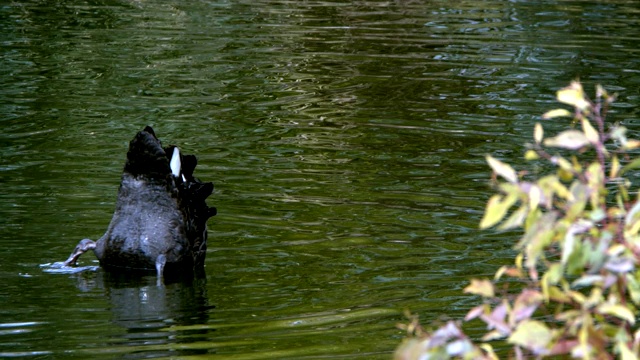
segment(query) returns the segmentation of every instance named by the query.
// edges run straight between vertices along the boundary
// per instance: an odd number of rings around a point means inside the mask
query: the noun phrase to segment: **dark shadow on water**
[[[108,339],[121,349],[125,358],[143,358],[163,356],[176,356],[199,355],[210,353],[212,349],[202,349],[190,348],[189,344],[211,338],[212,328],[203,328],[196,326],[209,323],[209,312],[216,307],[208,303],[206,287],[206,276],[193,276],[166,278],[163,284],[158,285],[156,275],[111,272],[100,269],[97,271],[78,274],[78,286],[82,291],[101,289],[109,300],[113,323],[127,329],[120,338]]]

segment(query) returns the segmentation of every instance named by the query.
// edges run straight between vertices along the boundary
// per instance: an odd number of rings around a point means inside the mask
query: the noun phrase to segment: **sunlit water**
[[[640,11],[634,1],[496,1],[406,1],[324,2],[288,1],[168,2],[164,1],[14,2],[0,6],[0,25],[3,49],[0,61],[0,245],[0,357],[101,358],[197,357],[232,359],[388,358],[403,335],[394,325],[404,320],[404,308],[420,314],[424,322],[459,316],[477,300],[460,294],[470,277],[488,275],[508,261],[515,234],[498,234],[476,228],[489,194],[486,153],[520,165],[522,150],[540,113],[554,107],[553,92],[579,76],[588,90],[600,82],[623,94],[612,115],[635,132],[637,128],[640,75],[637,33]],[[69,273],[50,264],[66,259],[79,239],[101,237],[111,217],[129,139],[146,125],[152,125],[164,144],[174,143],[199,157],[198,177],[217,185],[209,204],[218,208],[218,215],[211,219],[205,279],[157,285],[155,278],[115,277],[98,269],[92,253],[82,257],[80,272]],[[550,134],[566,125],[557,122],[544,124]]]

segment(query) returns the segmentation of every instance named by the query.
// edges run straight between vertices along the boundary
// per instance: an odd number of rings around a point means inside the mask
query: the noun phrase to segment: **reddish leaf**
[[[567,339],[565,340],[561,340],[555,343],[553,347],[551,349],[549,355],[556,355],[567,354],[571,352],[573,348],[579,344],[578,340],[571,339]]]
[[[484,314],[479,317],[488,325],[488,329],[496,329],[503,334],[507,335],[511,333],[511,329],[506,322],[505,319],[508,309],[506,302],[503,302],[495,308],[494,311],[489,314]]]
[[[543,300],[542,294],[538,291],[529,289],[525,289],[516,299],[512,313],[512,315],[514,322],[519,322],[526,319],[529,319]]]
[[[465,321],[468,321],[478,317],[483,314],[487,306],[483,304],[475,307],[470,310],[465,317]]]

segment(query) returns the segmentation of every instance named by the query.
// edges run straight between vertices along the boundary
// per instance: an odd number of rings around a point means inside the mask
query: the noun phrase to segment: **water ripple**
[[[0,60],[0,117],[3,131],[0,135],[0,238],[4,249],[0,269],[3,278],[0,356],[98,357],[198,357],[236,359],[281,358],[344,358],[387,359],[402,335],[395,327],[407,307],[429,321],[446,313],[456,318],[474,301],[460,295],[470,276],[489,275],[512,256],[513,233],[478,232],[477,225],[490,192],[486,153],[520,166],[523,147],[541,113],[554,105],[553,92],[578,76],[589,90],[599,81],[624,95],[611,114],[637,133],[640,70],[636,40],[638,7],[627,1],[600,3],[499,1],[415,2],[400,1],[312,2],[263,0],[224,2],[203,0],[195,2],[130,1],[117,3],[15,2],[0,8],[4,53]],[[217,186],[209,202],[220,211],[210,222],[206,281],[157,287],[155,278],[113,279],[88,254],[80,267],[66,268],[51,262],[65,258],[81,238],[99,238],[111,219],[129,139],[145,125],[153,125],[162,141],[181,145],[186,152],[198,155],[198,177]],[[544,124],[550,134],[567,125],[557,122]]]

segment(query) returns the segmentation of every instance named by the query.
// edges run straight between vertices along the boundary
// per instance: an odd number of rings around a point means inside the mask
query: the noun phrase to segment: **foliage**
[[[618,125],[606,126],[605,121],[608,108],[615,98],[598,85],[593,102],[586,96],[579,81],[557,92],[557,100],[573,107],[574,111],[557,109],[546,112],[541,118],[573,117],[574,127],[546,139],[541,123],[535,124],[533,144],[527,144],[525,158],[539,168],[541,162],[549,173],[539,175],[524,171],[516,172],[512,166],[488,155],[486,159],[494,174],[492,181],[499,193],[489,199],[480,225],[483,229],[495,226],[499,229],[523,228],[523,235],[514,247],[518,252],[513,265],[498,269],[493,279],[473,279],[463,292],[483,297],[483,303],[468,312],[463,322],[480,320],[486,324],[487,332],[475,342],[463,333],[461,322],[451,321],[432,331],[425,331],[414,318],[409,325],[401,325],[412,335],[396,350],[395,359],[498,359],[490,343],[500,340],[510,356],[518,359],[563,356],[584,359],[639,359],[640,331],[635,324],[640,303],[640,201],[630,199],[631,181],[624,176],[640,166],[640,159],[631,160],[631,152],[640,146],[640,141],[626,138],[626,128]]]

